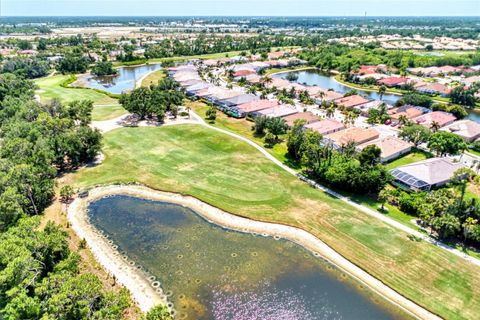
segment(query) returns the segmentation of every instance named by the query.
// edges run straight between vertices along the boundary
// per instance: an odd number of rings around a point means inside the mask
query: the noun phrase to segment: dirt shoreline
[[[166,304],[165,297],[161,294],[161,290],[147,279],[143,273],[121,256],[108,240],[104,237],[89,223],[86,210],[89,203],[104,197],[114,195],[125,195],[160,201],[170,202],[191,208],[207,220],[223,227],[240,231],[281,237],[299,244],[311,251],[316,255],[320,256],[361,282],[378,294],[413,316],[420,319],[441,319],[441,318],[404,297],[346,259],[313,235],[301,229],[285,225],[255,221],[228,213],[192,197],[179,194],[157,191],[143,186],[131,185],[113,185],[90,189],[88,197],[75,199],[68,208],[68,220],[79,237],[86,240],[87,244],[100,264],[124,286],[130,291],[133,299],[143,312],[150,310],[155,304]]]

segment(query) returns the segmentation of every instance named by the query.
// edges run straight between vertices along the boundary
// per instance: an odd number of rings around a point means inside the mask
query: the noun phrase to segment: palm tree
[[[409,123],[409,120],[406,115],[400,115],[398,119],[398,122],[400,126],[401,126],[405,125]]]
[[[382,85],[381,85],[378,90],[378,93],[380,97],[380,100],[384,99],[383,98],[383,96],[387,90],[386,86]]]
[[[263,81],[265,84],[272,83],[273,80],[272,79],[270,76],[264,76],[263,79]]]
[[[441,127],[439,123],[435,121],[432,122],[430,127],[433,132],[437,132],[440,128]]]
[[[333,107],[331,106],[327,108],[326,111],[326,117],[329,118],[333,117],[335,111]]]

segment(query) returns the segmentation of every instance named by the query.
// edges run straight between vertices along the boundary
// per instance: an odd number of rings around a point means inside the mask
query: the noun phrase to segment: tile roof
[[[341,130],[345,129],[345,127],[341,122],[331,119],[325,119],[309,124],[308,123],[305,127],[316,131],[323,135],[335,132]]]
[[[345,145],[352,141],[358,144],[360,144],[379,138],[379,132],[373,128],[369,128],[365,129],[365,128],[352,127],[345,130],[339,131],[328,135],[327,138],[333,141],[336,145],[340,146]]]
[[[359,149],[363,149],[369,145],[375,145],[381,149],[381,158],[389,158],[394,155],[400,153],[404,152],[411,149],[412,144],[405,141],[399,138],[392,136],[387,136],[382,138],[376,139],[365,143],[358,146]]]
[[[480,137],[480,123],[475,122],[471,120],[459,120],[461,121],[456,121],[449,125],[443,128],[442,130],[451,132],[460,136],[466,140],[470,142],[475,140]]]
[[[350,108],[358,105],[363,104],[370,101],[359,95],[352,95],[350,96],[344,97],[334,100],[335,103],[339,106],[343,106],[347,108]]]
[[[320,120],[320,118],[312,113],[313,112],[299,112],[301,113],[297,113],[283,117],[286,122],[289,126],[293,126],[295,121],[295,120],[300,119],[306,120],[306,124],[308,124],[316,122]]]
[[[429,127],[435,122],[439,124],[440,128],[451,123],[456,120],[456,117],[449,113],[441,111],[435,111],[433,112],[427,113],[418,117],[417,117],[412,120],[418,124],[420,124]]]

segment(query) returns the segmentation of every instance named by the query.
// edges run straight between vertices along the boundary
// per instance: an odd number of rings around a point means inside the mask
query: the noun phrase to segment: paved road
[[[263,148],[251,140],[239,135],[226,130],[215,127],[208,124],[199,116],[193,112],[191,112],[192,117],[196,118],[198,123],[211,129],[228,135],[243,141],[252,146],[277,165],[289,173],[317,188],[337,198],[369,215],[378,219],[396,228],[416,237],[424,240],[450,252],[480,267],[480,259],[470,256],[431,237],[409,227],[382,214],[376,211],[357,203],[342,195],[334,191],[311,180],[287,166],[273,156]]]

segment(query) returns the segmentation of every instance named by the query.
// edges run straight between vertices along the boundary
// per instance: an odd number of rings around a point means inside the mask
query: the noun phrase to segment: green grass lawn
[[[113,104],[115,105],[94,105],[93,111],[92,114],[92,120],[95,121],[100,121],[113,119],[118,117],[124,114],[128,113],[122,106],[118,104]]]
[[[54,75],[56,76],[43,78],[34,81],[42,92],[39,94],[42,102],[48,101],[54,98],[58,98],[63,102],[70,102],[76,100],[90,100],[94,102],[94,104],[111,105],[118,104],[117,100],[99,92],[90,89],[80,88],[65,88],[60,85],[69,77],[65,75]]]
[[[72,177],[72,183],[78,187],[92,186],[99,184],[138,182],[157,189],[188,194],[233,213],[255,219],[287,224],[300,227],[313,233],[345,257],[402,294],[445,318],[452,319],[473,319],[480,314],[480,273],[478,268],[462,259],[430,244],[416,240],[380,221],[361,212],[337,199],[307,185],[275,165],[251,146],[237,139],[198,125],[178,125],[180,126],[124,128],[111,131],[104,136],[104,147],[105,161],[96,167],[83,168]]]
[[[157,83],[158,85],[158,81],[166,77],[166,71],[164,70],[159,70],[149,74],[148,76],[144,78],[141,84],[141,86],[146,87],[150,86],[152,84],[156,85]]]
[[[424,151],[416,149],[415,148],[412,152],[397,159],[393,160],[393,161],[386,164],[385,166],[388,170],[393,169],[397,167],[409,164],[427,159],[432,157],[433,155]]]

